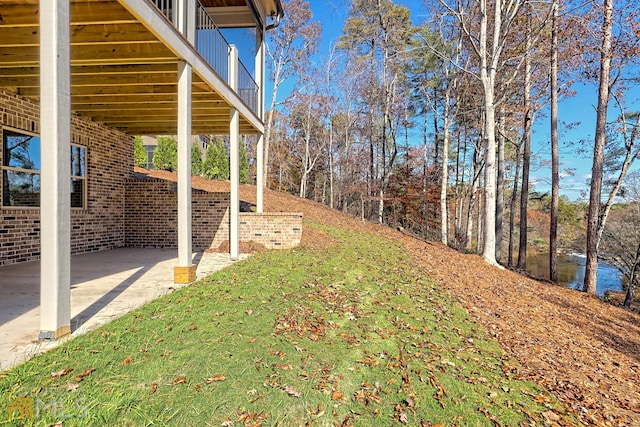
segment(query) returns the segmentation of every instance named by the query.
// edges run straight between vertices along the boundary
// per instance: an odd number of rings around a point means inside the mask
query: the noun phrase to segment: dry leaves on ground
[[[268,191],[265,195],[268,210],[302,212],[307,220],[329,224],[338,222],[353,229],[374,232],[403,243],[410,256],[435,280],[454,295],[465,309],[523,365],[523,376],[540,383],[556,395],[568,408],[572,408],[586,425],[607,426],[623,426],[640,425],[640,315],[608,304],[580,292],[533,280],[511,271],[498,269],[489,265],[478,256],[462,254],[439,243],[425,242],[386,227],[363,223],[320,204],[280,193]],[[251,201],[256,188],[244,185],[240,193],[243,200]],[[308,227],[303,230],[303,241],[305,233],[318,233]]]
[[[390,228],[364,223],[321,204],[285,194],[266,190],[265,195],[265,210],[272,212],[302,212],[305,220],[332,225],[338,223],[356,230],[373,232],[403,243],[408,253],[420,267],[444,288],[448,289],[466,310],[523,365],[523,376],[540,383],[556,395],[568,408],[572,408],[586,425],[605,426],[640,426],[640,315],[605,303],[586,294],[530,279],[511,271],[498,269],[487,264],[479,256],[462,254],[438,243],[420,241]],[[303,231],[303,244],[318,248],[334,244],[329,237],[322,238],[323,233],[306,227]],[[209,191],[229,191],[229,183],[194,178],[194,187]],[[242,185],[241,200],[255,204],[255,186]],[[175,180],[175,173],[154,172],[159,178]]]

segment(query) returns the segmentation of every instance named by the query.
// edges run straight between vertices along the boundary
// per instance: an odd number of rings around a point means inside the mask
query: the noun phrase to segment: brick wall
[[[127,181],[126,202],[126,245],[132,247],[177,248],[177,183],[154,178],[135,178]],[[209,192],[193,189],[192,194],[192,249],[198,250],[218,247],[223,241],[228,240],[229,230],[229,193]]]
[[[87,207],[82,209],[73,208],[71,214],[71,254],[77,254],[126,246],[141,247],[177,247],[177,212],[176,183],[157,179],[133,180],[133,145],[131,136],[73,115],[71,121],[72,143],[86,147],[87,167]],[[0,207],[0,266],[40,259],[40,208]],[[193,190],[192,202],[193,212],[193,249],[216,248],[229,237],[229,194]],[[265,214],[241,213],[240,240],[260,243],[269,248],[288,248],[299,244],[302,228],[302,216],[298,214],[271,213]],[[40,134],[39,104],[8,91],[0,90],[0,125],[16,130]],[[2,156],[0,143],[0,162]],[[2,177],[0,173],[0,189]]]
[[[240,213],[240,225],[239,229],[240,241],[251,241],[262,244],[269,249],[284,249],[299,246],[302,234],[302,214],[298,213]]]
[[[150,247],[177,248],[177,186],[176,182],[153,178],[139,176],[127,181],[126,202],[126,245],[132,247]],[[229,239],[229,193],[221,192],[210,192],[192,189],[192,250],[216,248]],[[302,228],[302,214],[274,213],[257,214],[253,213],[240,213],[240,240],[259,243],[270,249],[281,249],[295,247],[300,243]]]
[[[72,209],[71,249],[73,254],[110,249],[124,246],[124,214],[125,180],[131,175],[133,168],[133,144],[130,136],[73,115],[71,121],[72,142],[86,147],[87,165],[87,206],[83,209]],[[38,259],[40,254],[40,208],[24,208],[0,207],[0,265],[10,264]],[[22,130],[40,134],[39,115],[39,104],[7,91],[0,90],[0,125],[9,127],[18,131]],[[0,143],[0,160],[2,155]]]

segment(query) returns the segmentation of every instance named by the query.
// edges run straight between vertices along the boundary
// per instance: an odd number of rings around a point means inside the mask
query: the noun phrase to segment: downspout
[[[275,22],[268,25],[267,24],[266,31],[277,28],[280,24],[283,13],[280,13],[276,15],[276,20]]]

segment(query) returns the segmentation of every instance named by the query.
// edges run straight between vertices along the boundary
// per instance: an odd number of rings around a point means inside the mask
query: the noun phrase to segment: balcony
[[[229,130],[229,114],[233,108],[240,113],[240,134],[263,133],[261,83],[264,65],[257,61],[257,78],[242,61],[230,64],[230,44],[222,34],[221,29],[251,27],[258,29],[266,27],[266,18],[281,12],[278,0],[198,0],[196,9],[191,8],[196,29],[196,37],[191,41],[178,31],[177,16],[173,8],[179,0],[70,0],[70,48],[71,110],[75,114],[130,134],[177,134],[178,65],[182,60],[192,65],[192,134],[226,134]],[[39,19],[40,0],[2,0],[0,27],[0,88],[39,101],[40,92]],[[252,48],[261,41],[250,38],[240,49]],[[230,69],[236,69],[237,80],[231,81]]]
[[[237,93],[243,101],[254,113],[258,113],[258,107],[257,103],[259,86],[245,65],[238,59],[237,68],[237,82],[233,82],[229,73],[230,52],[231,48],[221,31],[200,1],[196,1],[196,36],[195,45],[198,52],[202,57],[230,87],[237,87]],[[173,26],[177,28],[177,15],[174,10],[172,0],[150,0]]]

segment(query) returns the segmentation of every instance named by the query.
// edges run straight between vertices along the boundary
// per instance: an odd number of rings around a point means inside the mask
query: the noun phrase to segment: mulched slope
[[[604,303],[598,299],[573,290],[535,281],[513,272],[492,267],[477,256],[461,254],[439,243],[421,241],[386,227],[363,223],[318,203],[271,191],[265,191],[265,211],[303,212],[305,220],[330,224],[340,223],[353,229],[374,232],[403,243],[407,251],[433,278],[456,297],[463,307],[523,365],[522,376],[538,382],[554,393],[569,408],[573,408],[585,425],[608,426],[640,426],[640,315]],[[228,191],[229,184],[197,179],[197,187],[210,191]],[[241,199],[255,204],[255,186],[241,186]],[[331,243],[330,239],[321,240],[315,231],[314,239],[305,239],[303,230],[303,242],[312,240],[316,246]]]

